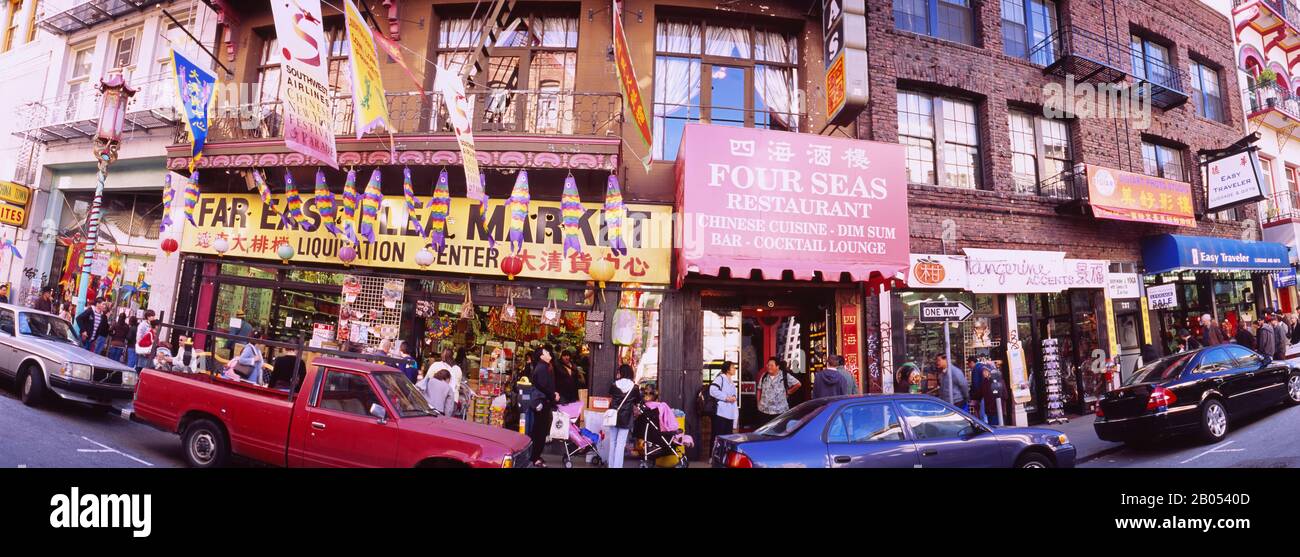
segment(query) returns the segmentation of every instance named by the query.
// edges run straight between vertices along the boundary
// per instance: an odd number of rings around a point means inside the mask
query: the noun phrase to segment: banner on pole
[[[338,169],[330,93],[328,88],[327,43],[324,34],[319,0],[272,0],[273,15],[283,62],[279,91],[284,113],[284,140],[288,148]]]
[[[354,117],[356,138],[360,140],[363,134],[382,127],[391,133],[393,129],[379,67],[377,50],[370,30],[352,0],[344,0],[347,35],[351,51],[350,62],[352,78]]]
[[[198,161],[204,146],[208,130],[209,112],[217,79],[215,74],[195,64],[180,53],[172,49],[172,58],[179,103],[184,113],[186,125],[192,142],[191,161]]]
[[[615,61],[619,80],[626,103],[637,126],[637,130],[647,149],[647,154],[641,161],[643,165],[648,170],[651,159],[653,141],[650,124],[631,59],[621,17],[622,4],[619,0],[615,0],[613,4],[613,33]]]

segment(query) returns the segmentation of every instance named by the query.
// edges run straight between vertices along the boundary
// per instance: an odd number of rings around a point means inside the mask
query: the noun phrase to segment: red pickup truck
[[[183,452],[190,465],[201,468],[222,466],[232,453],[274,465],[290,467],[504,467],[526,466],[530,439],[513,431],[439,415],[429,407],[422,394],[401,372],[389,367],[359,360],[319,357],[312,362],[299,384],[287,389],[273,389],[207,375],[144,370],[136,387],[133,419],[181,436]]]

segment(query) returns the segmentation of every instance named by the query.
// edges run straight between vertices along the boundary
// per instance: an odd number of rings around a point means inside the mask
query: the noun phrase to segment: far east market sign
[[[672,208],[664,206],[628,204],[624,226],[625,242],[629,248],[627,256],[610,256],[603,223],[602,203],[585,203],[579,234],[584,253],[564,255],[560,230],[561,214],[560,202],[533,201],[521,255],[525,265],[519,277],[587,281],[591,262],[597,257],[608,259],[617,266],[614,281],[660,284],[669,283],[672,251]],[[507,256],[505,200],[492,200],[484,211],[480,205],[463,198],[452,198],[447,221],[447,246],[427,269],[415,263],[415,254],[429,242],[413,231],[403,195],[385,196],[381,204],[375,243],[360,242],[353,266],[413,271],[428,271],[501,276],[500,263]],[[341,264],[337,254],[344,241],[325,230],[313,197],[304,198],[302,211],[308,222],[304,228],[287,227],[252,194],[203,194],[195,211],[196,226],[185,226],[180,248],[184,253],[217,254],[211,245],[218,238],[226,238],[230,247],[224,257],[279,260],[276,250],[281,243],[287,243],[295,250],[294,262]],[[431,206],[428,198],[423,198],[424,206],[416,215],[428,230]],[[283,193],[272,196],[274,206],[284,207]],[[496,239],[495,247],[489,247],[488,236]]]

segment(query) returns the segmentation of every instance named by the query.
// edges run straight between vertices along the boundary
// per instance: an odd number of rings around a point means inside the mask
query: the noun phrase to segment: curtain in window
[[[749,59],[751,55],[750,33],[748,28],[708,26],[705,44],[706,55]]]
[[[698,24],[682,23],[667,21],[658,23],[656,27],[656,50],[665,53],[700,54],[700,28]]]
[[[655,77],[655,126],[654,134],[656,139],[653,156],[656,160],[664,160],[666,118],[672,118],[696,120],[699,116],[699,98],[701,87],[701,68],[699,59],[662,57],[656,58]]]
[[[792,36],[788,37],[781,33],[768,31],[756,31],[756,35],[754,47],[756,60],[790,64],[794,64],[798,62],[797,49],[797,39]]]
[[[440,23],[439,48],[468,48],[477,43],[481,20],[478,25],[473,25],[474,22],[467,18],[446,19]]]
[[[757,65],[755,69],[754,79],[755,93],[762,102],[775,125],[769,126],[774,128],[778,127],[791,130],[797,130],[799,125],[799,116],[796,110],[796,71],[792,68]]]
[[[541,46],[549,47],[577,48],[578,23],[576,18],[561,18],[554,17],[541,19]]]

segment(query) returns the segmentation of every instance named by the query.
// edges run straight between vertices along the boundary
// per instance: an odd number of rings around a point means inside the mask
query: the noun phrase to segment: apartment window
[[[135,66],[136,54],[140,40],[140,30],[138,28],[116,33],[110,38],[111,52],[111,69],[123,69]]]
[[[169,19],[165,18],[160,29],[159,38],[156,55],[157,71],[154,75],[168,77],[173,76],[171,52],[174,45],[183,44],[187,36],[183,28],[193,23],[193,14],[188,12],[173,15],[180,24]]]
[[[1044,118],[1027,112],[1012,111],[1009,115],[1012,155],[1012,174],[1016,193],[1060,196],[1069,193],[1061,190],[1066,184],[1051,179],[1074,167],[1069,143],[1068,122],[1061,120]]]
[[[272,30],[263,41],[258,70],[258,78],[259,102],[265,103],[278,101],[283,57],[277,38]],[[351,90],[350,77],[350,67],[347,62],[350,51],[346,36],[346,31],[341,27],[325,29],[326,39],[329,44],[328,53],[328,87],[333,95],[339,95]]]
[[[484,72],[474,76],[475,89],[489,89],[484,97],[476,102],[476,120],[488,129],[518,130],[523,117],[523,128],[531,133],[572,133],[573,94],[577,62],[578,19],[569,14],[549,12],[533,12],[520,16],[518,24],[512,31],[499,34]],[[449,18],[442,21],[439,29],[437,63],[452,73],[460,73],[473,56],[484,23],[482,19]],[[526,110],[517,110],[522,103]]]
[[[1178,89],[1176,75],[1169,51],[1167,47],[1135,34],[1131,38],[1131,49],[1130,56],[1134,76],[1157,85]]]
[[[38,28],[36,24],[36,19],[40,9],[40,4],[39,0],[33,0],[31,9],[28,16],[27,27],[26,42],[32,42],[35,38],[36,33]]]
[[[5,15],[6,21],[3,40],[3,47],[0,52],[8,52],[14,45],[14,39],[18,36],[20,24],[22,20],[20,16],[23,9],[24,4],[23,0],[9,0]]]
[[[980,187],[980,158],[977,121],[974,103],[962,100],[932,96],[914,92],[899,91],[897,96],[899,141],[907,147],[907,165],[910,182],[971,189]]]
[[[1190,73],[1195,104],[1197,112],[1202,117],[1216,121],[1223,121],[1223,116],[1222,102],[1219,84],[1219,77],[1217,71],[1194,60],[1190,65]]]
[[[1005,54],[1021,58],[1032,58],[1033,62],[1042,65],[1048,65],[1055,60],[1055,44],[1046,40],[1057,31],[1057,13],[1055,0],[1001,0],[1003,42]],[[1034,50],[1041,43],[1043,48]]]
[[[1181,150],[1164,145],[1143,141],[1142,146],[1143,170],[1144,174],[1180,181],[1187,181],[1183,165]]]
[[[798,41],[796,36],[768,28],[686,20],[665,20],[656,24],[653,158],[657,160],[675,160],[683,127],[687,122],[700,121],[721,125],[798,131],[801,120],[797,105],[798,89]]]
[[[971,0],[894,0],[894,14],[896,29],[931,36],[942,39],[967,44],[974,44],[974,21]]]
[[[85,45],[75,46],[71,49],[67,80],[67,102],[64,116],[66,120],[71,120],[83,112],[83,106],[88,106],[93,99],[94,93],[89,84],[89,78],[92,68],[94,53],[94,44],[90,43]]]

